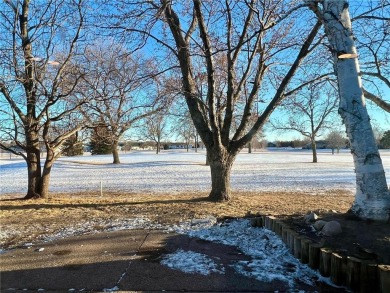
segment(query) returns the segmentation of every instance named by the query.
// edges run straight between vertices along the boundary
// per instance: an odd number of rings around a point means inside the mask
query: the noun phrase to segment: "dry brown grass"
[[[19,200],[9,196],[2,196],[0,203],[0,221],[4,233],[8,235],[2,239],[1,247],[10,247],[18,245],[24,242],[33,242],[40,239],[44,236],[52,235],[68,227],[76,226],[88,222],[88,225],[95,225],[94,230],[105,229],[104,223],[108,221],[119,221],[142,217],[150,219],[153,223],[159,223],[164,225],[177,224],[183,221],[195,218],[201,218],[212,215],[218,218],[231,217],[243,217],[249,213],[254,214],[286,215],[299,214],[304,214],[312,210],[335,210],[339,212],[346,212],[350,207],[353,201],[353,196],[349,191],[341,190],[329,190],[314,194],[309,194],[294,192],[277,192],[235,193],[232,201],[217,203],[208,201],[206,193],[166,194],[151,195],[143,194],[125,194],[117,192],[113,192],[102,197],[86,193],[74,194],[52,194],[51,198],[35,200]]]

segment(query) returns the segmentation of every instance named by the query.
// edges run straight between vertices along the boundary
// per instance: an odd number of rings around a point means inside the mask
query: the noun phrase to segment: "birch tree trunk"
[[[335,65],[335,71],[338,81],[340,101],[339,112],[346,127],[347,134],[351,144],[351,150],[354,162],[356,175],[356,191],[355,200],[351,209],[352,212],[362,219],[369,219],[383,221],[389,220],[390,208],[390,195],[386,180],[384,169],[377,147],[367,111],[364,98],[361,79],[359,75],[360,70],[358,61],[356,48],[354,44],[354,37],[352,33],[351,22],[348,9],[348,1],[338,0],[323,0],[323,12],[315,11],[322,14],[326,34],[329,40],[331,48],[333,52]]]

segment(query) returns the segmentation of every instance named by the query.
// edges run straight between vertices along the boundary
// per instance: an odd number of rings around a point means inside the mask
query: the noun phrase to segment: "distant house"
[[[319,149],[324,149],[328,148],[327,145],[327,141],[323,140],[319,140],[321,141],[316,141],[316,148]],[[309,143],[305,145],[301,148],[304,149],[310,149],[312,148],[311,143]]]
[[[187,149],[187,145],[183,144],[172,144],[167,147],[170,149]],[[192,148],[194,147],[191,143],[190,145],[189,143],[188,148]]]
[[[277,145],[275,143],[269,142],[267,143],[267,147],[270,147],[268,148],[273,147],[277,147]]]

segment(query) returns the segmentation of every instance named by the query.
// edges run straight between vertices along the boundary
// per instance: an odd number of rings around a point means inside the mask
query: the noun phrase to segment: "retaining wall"
[[[372,292],[390,293],[390,264],[379,264],[375,262],[359,259],[355,257],[342,255],[322,245],[304,237],[293,230],[289,226],[273,216],[259,216],[251,220],[252,226],[264,227],[276,233],[283,241],[289,249],[292,254],[303,263],[315,270],[318,270],[322,276],[329,277],[334,284],[346,287],[354,292]]]

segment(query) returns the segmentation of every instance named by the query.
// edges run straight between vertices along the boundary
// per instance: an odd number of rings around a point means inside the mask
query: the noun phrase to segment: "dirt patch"
[[[344,215],[350,207],[353,201],[353,196],[349,191],[341,190],[320,190],[317,194],[298,192],[283,192],[233,193],[233,200],[228,202],[216,203],[207,200],[207,194],[203,193],[169,194],[126,194],[119,192],[112,192],[103,196],[97,196],[91,193],[65,194],[52,194],[49,199],[29,200],[18,200],[16,195],[2,195],[0,202],[1,248],[9,248],[21,245],[27,242],[37,242],[51,235],[56,235],[69,228],[74,228],[77,234],[77,227],[82,227],[81,231],[104,231],[112,228],[114,224],[133,219],[146,219],[153,224],[171,225],[194,219],[199,219],[213,216],[219,219],[243,217],[258,214],[283,216],[299,228],[299,219],[310,211],[316,211],[325,219],[331,218],[340,220],[344,231],[341,236],[324,239],[326,245],[333,246],[339,249],[352,249],[359,246],[363,249],[376,251],[377,257],[388,263],[390,253],[383,250],[385,246],[390,247],[390,227],[385,224],[379,226],[375,223],[364,222],[346,218]],[[307,235],[318,239],[317,235]],[[332,210],[338,213],[328,213]]]

